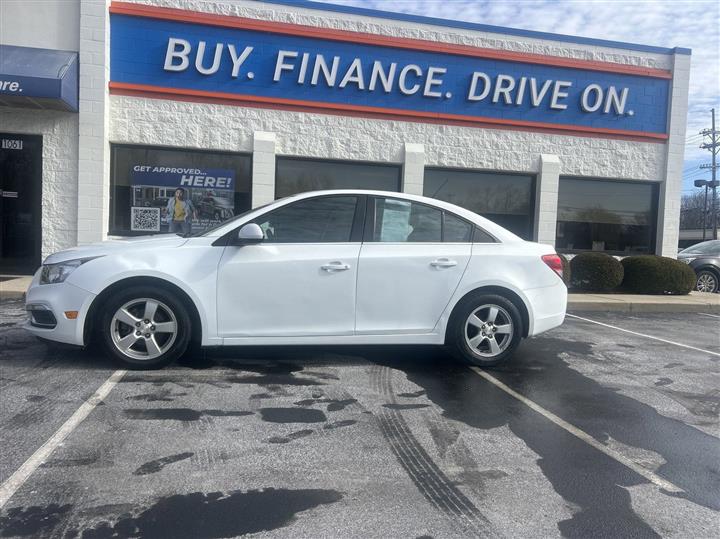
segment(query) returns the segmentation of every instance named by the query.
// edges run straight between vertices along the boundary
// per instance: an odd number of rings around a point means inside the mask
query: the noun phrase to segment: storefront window
[[[244,154],[150,147],[112,145],[110,234],[125,235],[172,232],[196,232],[219,223],[251,208],[251,156]]]
[[[400,185],[401,167],[394,165],[375,164],[339,161],[311,160],[307,159],[279,157],[276,162],[276,199],[302,192],[331,189],[363,189],[393,191],[399,191]]]
[[[657,185],[652,183],[644,183],[572,178],[560,178],[559,190],[556,246],[558,250],[569,252],[591,250],[621,254],[638,253],[650,253],[654,251],[654,246],[657,199]]]
[[[504,174],[446,169],[426,168],[424,178],[424,195],[458,205],[481,215],[525,239],[531,240],[533,235],[534,177],[529,175]]]

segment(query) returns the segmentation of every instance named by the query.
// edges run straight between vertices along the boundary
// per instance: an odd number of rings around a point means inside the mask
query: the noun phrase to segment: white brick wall
[[[43,258],[53,252],[74,246],[77,238],[77,228],[76,217],[78,206],[77,177],[78,157],[78,117],[75,113],[56,111],[44,111],[4,107],[0,107],[0,132],[39,135],[43,135],[42,190],[42,206],[40,214],[36,216],[42,229],[41,240],[41,252]]]

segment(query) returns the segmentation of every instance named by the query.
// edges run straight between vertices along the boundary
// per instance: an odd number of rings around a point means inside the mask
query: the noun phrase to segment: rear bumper
[[[39,272],[34,276],[26,295],[26,307],[30,315],[29,320],[24,326],[30,333],[45,339],[80,346],[84,346],[84,323],[89,309],[95,295],[73,285],[66,283],[39,285]],[[68,318],[65,312],[76,311],[78,316],[74,319]],[[33,315],[33,311],[37,311],[37,315]]]
[[[534,336],[558,326],[562,324],[565,318],[567,303],[567,288],[563,282],[558,279],[557,284],[549,287],[545,287],[526,290],[524,291],[532,310],[529,332],[529,336]]]

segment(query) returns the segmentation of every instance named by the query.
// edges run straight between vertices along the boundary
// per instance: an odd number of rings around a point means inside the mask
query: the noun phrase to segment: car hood
[[[119,238],[72,248],[55,253],[47,257],[43,264],[52,264],[80,258],[85,258],[103,256],[127,250],[138,250],[179,247],[187,242],[187,238],[181,237],[175,234],[159,234],[157,235],[142,236],[129,238]]]

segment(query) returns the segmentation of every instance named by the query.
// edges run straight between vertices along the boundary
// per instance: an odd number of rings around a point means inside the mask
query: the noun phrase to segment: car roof
[[[418,202],[451,212],[473,223],[503,242],[518,241],[524,241],[511,232],[474,212],[448,202],[415,194],[376,190],[346,189],[337,189],[333,190],[321,190],[298,193],[275,201],[244,215],[242,220],[235,223],[228,223],[228,227],[221,227],[211,234],[219,236],[228,232],[242,222],[250,221],[260,214],[299,200],[332,195],[361,195],[387,197]]]

